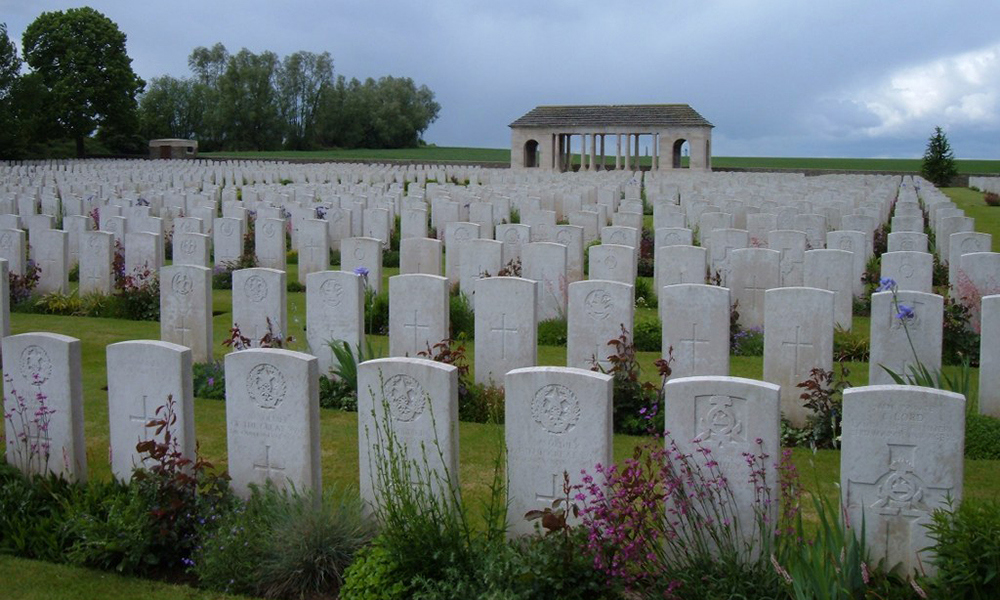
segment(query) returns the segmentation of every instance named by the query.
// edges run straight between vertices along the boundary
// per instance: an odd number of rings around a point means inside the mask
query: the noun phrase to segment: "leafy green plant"
[[[661,409],[662,387],[671,372],[670,360],[658,359],[655,364],[659,370],[660,386],[640,380],[641,372],[636,353],[637,347],[628,331],[622,325],[619,337],[608,341],[607,345],[612,347],[612,351],[607,359],[611,366],[606,370],[593,356],[591,369],[612,375],[613,379],[613,420],[615,432],[635,435],[647,433],[651,431],[663,431],[663,418]]]
[[[225,379],[224,362],[220,360],[216,360],[208,363],[197,363],[193,365],[193,382],[194,396],[200,398],[221,400],[225,399]]]
[[[977,460],[1000,460],[1000,419],[981,414],[970,410],[966,416],[965,451],[965,458]]]
[[[1000,503],[995,500],[977,500],[967,499],[956,508],[950,505],[945,509],[936,510],[928,527],[928,536],[935,541],[932,561],[939,570],[932,586],[944,597],[982,600],[1000,598]]]
[[[849,331],[838,326],[835,330],[834,335],[834,343],[833,358],[835,362],[868,362],[870,354],[870,345],[868,337],[862,332],[853,330]]]
[[[272,485],[262,487],[253,487],[250,498],[244,503],[236,503],[231,510],[223,512],[215,521],[204,524],[200,531],[201,543],[186,563],[190,571],[197,576],[199,586],[209,589],[229,593],[252,594],[257,592],[260,581],[260,567],[265,555],[263,540],[268,534],[273,517],[274,506],[282,497]]]
[[[449,312],[450,338],[457,340],[470,340],[474,339],[475,331],[475,319],[471,304],[467,295],[460,293],[456,295],[449,296]]]
[[[797,387],[805,389],[799,398],[804,401],[804,407],[812,411],[807,420],[807,428],[810,432],[809,443],[816,448],[838,448],[842,415],[842,400],[843,390],[850,386],[848,379],[849,371],[841,362],[839,376],[835,376],[834,371],[827,371],[821,368],[812,368],[809,379],[799,383]]]
[[[661,321],[656,317],[649,318],[637,319],[634,326],[633,339],[635,344],[636,350],[646,352],[660,352],[662,345],[662,328]]]
[[[641,276],[636,279],[635,288],[635,301],[637,307],[656,308],[658,304],[658,299],[651,280]]]
[[[336,377],[321,375],[319,378],[319,399],[320,407],[324,408],[340,410],[351,412],[357,412],[357,397],[355,391],[343,380]]]
[[[400,569],[392,554],[385,546],[384,540],[380,537],[361,549],[355,556],[355,560],[344,573],[344,584],[340,590],[339,600],[405,600],[412,597],[411,592],[413,584],[400,573]]]
[[[942,349],[942,363],[948,365],[959,365],[966,363],[974,367],[979,366],[980,354],[980,334],[973,329],[971,322],[971,311],[968,304],[947,296],[944,301],[944,311]]]
[[[764,333],[762,327],[753,327],[746,329],[742,329],[731,338],[731,351],[734,356],[762,356],[764,348]]]
[[[563,318],[552,319],[544,320],[538,323],[537,332],[538,339],[537,343],[540,345],[557,346],[564,346],[567,342],[567,320]]]

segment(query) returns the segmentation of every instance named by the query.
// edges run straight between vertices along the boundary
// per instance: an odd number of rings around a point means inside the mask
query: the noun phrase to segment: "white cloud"
[[[981,49],[938,59],[895,71],[876,84],[837,94],[836,101],[855,104],[877,118],[877,123],[854,129],[853,134],[874,138],[905,135],[922,132],[935,125],[959,128],[975,127],[994,128],[1000,124],[1000,44],[994,44]]]

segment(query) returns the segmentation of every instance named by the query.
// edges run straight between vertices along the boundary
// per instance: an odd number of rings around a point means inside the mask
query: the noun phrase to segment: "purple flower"
[[[889,278],[881,278],[879,284],[878,288],[875,290],[878,292],[888,291],[892,291],[896,288],[897,284],[893,279]]]
[[[354,273],[359,276],[366,277],[369,275],[369,271],[367,268],[363,267],[358,267],[354,269]]]
[[[898,304],[898,311],[896,318],[902,321],[912,319],[915,315],[912,307],[907,306],[903,304]]]
[[[209,377],[207,381],[208,386],[212,387],[215,383],[214,377]]]

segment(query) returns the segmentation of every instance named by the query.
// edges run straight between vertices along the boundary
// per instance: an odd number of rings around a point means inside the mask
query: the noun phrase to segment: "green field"
[[[107,382],[105,346],[116,341],[159,338],[159,323],[17,313],[11,315],[11,333],[46,331],[66,334],[82,340],[84,411],[88,463],[92,479],[109,479]],[[32,599],[68,598],[142,597],[172,599],[222,597],[181,586],[119,577],[110,574],[0,556],[0,581],[5,582],[3,597]],[[324,487],[358,488],[358,438],[356,414],[332,410],[321,410],[321,442]],[[463,499],[475,515],[487,495],[491,476],[490,463],[498,450],[503,428],[495,425],[459,423],[460,477]],[[221,469],[226,465],[225,404],[220,400],[195,399],[196,429],[202,455]],[[794,458],[807,488],[835,499],[839,477],[839,451],[825,450],[814,454],[804,449],[795,449]],[[981,193],[953,187],[944,191],[976,221],[976,230],[993,234],[995,251],[1000,235],[1000,208],[985,207]],[[965,498],[995,498],[1000,492],[1000,478],[995,477],[1000,461],[966,460],[965,465]],[[221,358],[227,350],[221,344],[231,324],[231,291],[217,290],[213,292],[215,354]],[[304,293],[289,293],[288,298],[289,329],[297,339],[290,347],[304,350],[305,298]],[[732,357],[731,375],[760,379],[762,375],[761,357]],[[565,347],[540,346],[538,354],[541,365],[565,365]],[[617,435],[614,440],[615,459],[624,459],[643,438]],[[640,352],[639,359],[646,381],[654,377],[653,361],[659,357],[657,352]],[[864,385],[867,381],[867,364],[851,363],[853,385]],[[857,331],[868,332],[869,319],[855,316],[854,326]],[[384,351],[388,339],[374,335],[373,344]],[[288,264],[288,281],[297,280],[297,265]],[[466,343],[470,363],[474,359],[475,343]],[[384,269],[383,284],[398,269]],[[639,309],[636,317],[649,316],[652,309]],[[979,382],[973,372],[973,388]],[[72,584],[54,583],[72,580]]]
[[[509,165],[511,151],[504,149],[470,148],[454,147],[423,147],[425,148],[381,150],[367,149],[299,151],[237,152],[206,152],[198,155],[207,158],[326,160],[356,160],[467,163],[498,163]],[[754,157],[712,157],[712,165],[716,168],[818,170],[874,171],[903,171],[916,173],[920,171],[921,159],[828,158]],[[981,174],[1000,173],[1000,160],[958,160],[957,164],[960,174]],[[645,167],[651,164],[650,157],[642,157],[641,162]],[[614,157],[610,157],[609,164],[614,165]],[[578,154],[573,164],[578,164]]]

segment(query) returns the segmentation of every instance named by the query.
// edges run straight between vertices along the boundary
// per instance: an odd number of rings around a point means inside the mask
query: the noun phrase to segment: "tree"
[[[168,75],[151,79],[139,102],[139,109],[142,133],[147,139],[162,138],[174,138],[189,139],[198,137],[205,130],[206,108],[203,91],[206,87],[191,79],[179,79]]]
[[[953,154],[946,136],[941,127],[935,127],[935,133],[929,140],[923,159],[921,171],[922,176],[939,187],[948,185],[958,172]]]
[[[244,48],[238,53],[229,57],[225,71],[219,79],[219,98],[220,114],[224,127],[227,147],[237,150],[265,150],[278,148],[281,141],[281,123],[279,115],[275,82],[280,61],[275,53],[267,51],[257,55]]]
[[[25,61],[38,74],[49,93],[52,113],[61,129],[76,142],[77,157],[84,157],[84,139],[102,124],[119,136],[130,136],[138,126],[136,96],[144,88],[144,81],[133,72],[126,50],[126,37],[114,22],[91,7],[44,13],[29,25],[22,38]]]
[[[286,148],[297,150],[311,149],[315,145],[314,141],[319,138],[316,126],[318,110],[326,89],[333,85],[333,62],[329,52],[318,54],[300,51],[284,58],[279,71],[277,82],[281,116],[285,130],[284,137],[284,144]]]

